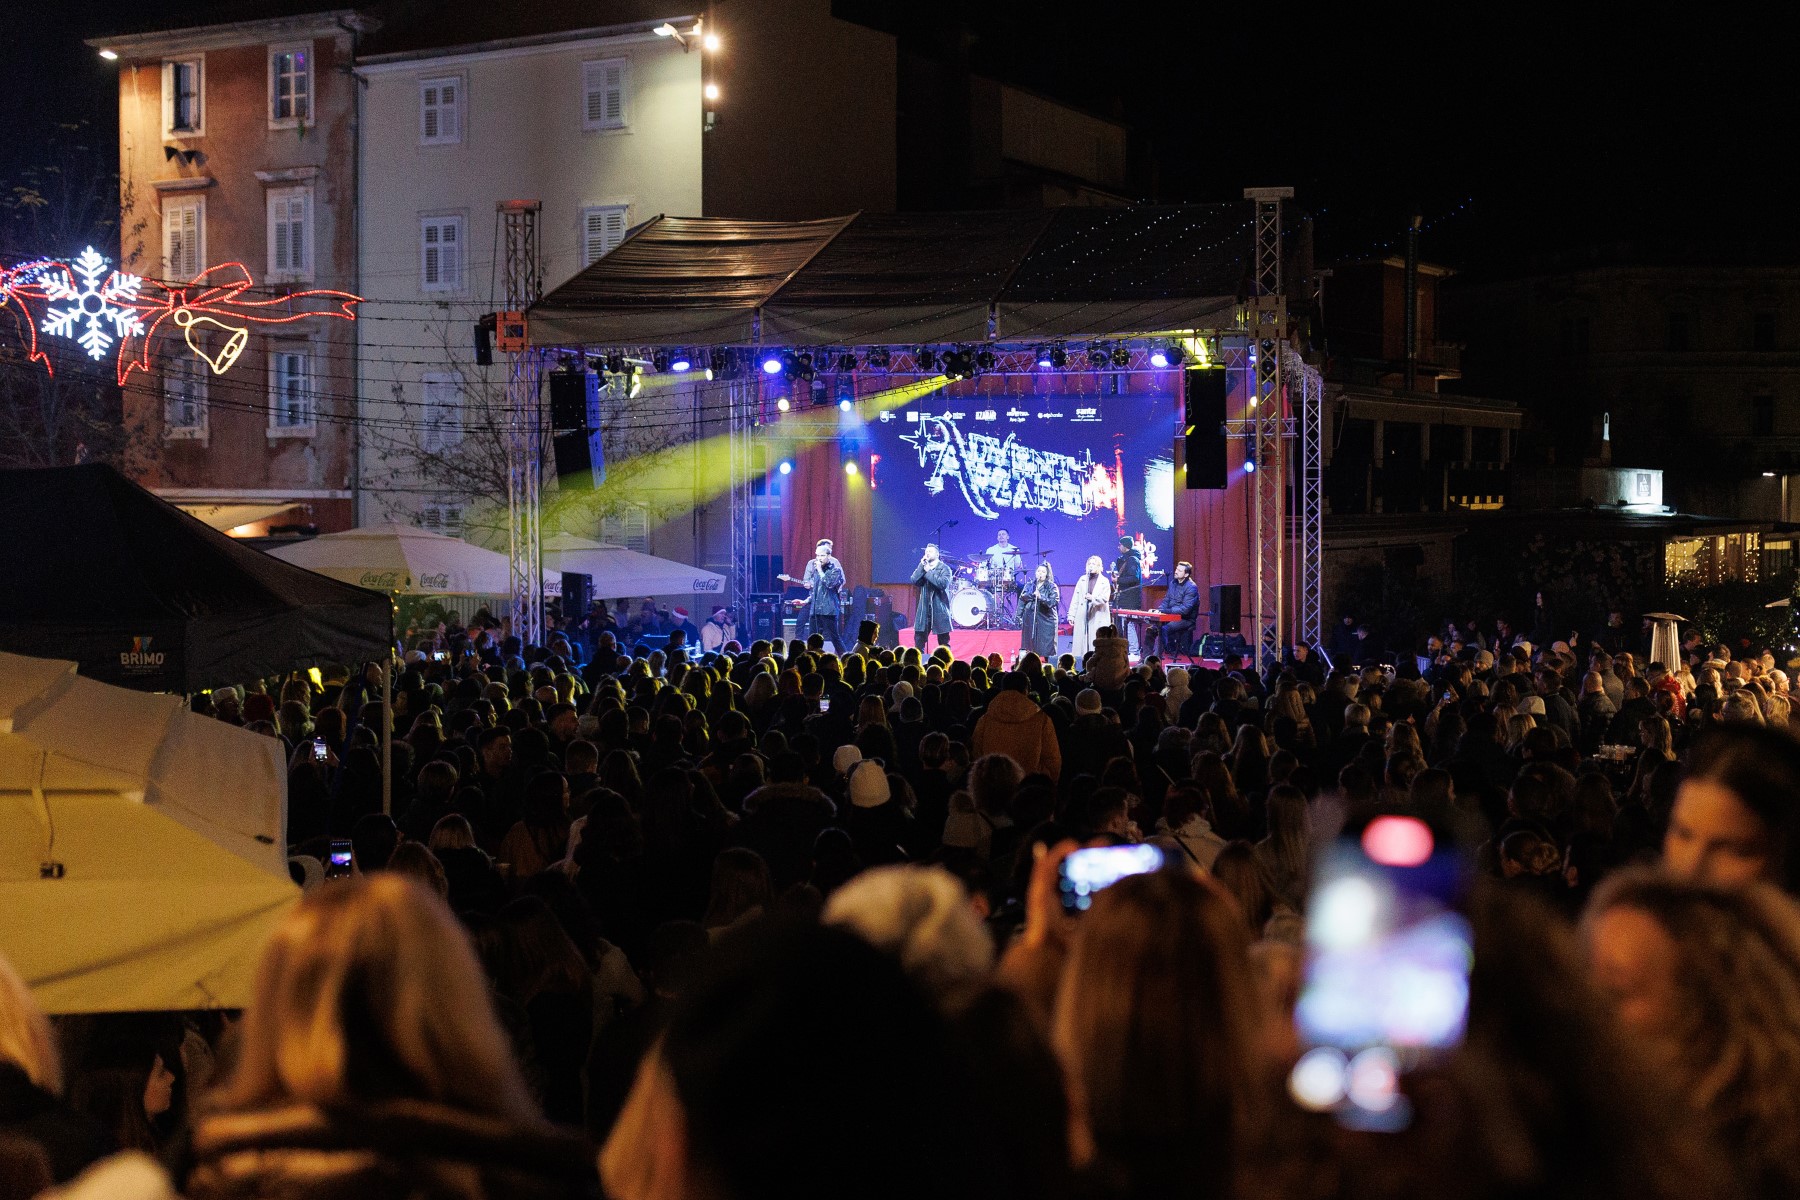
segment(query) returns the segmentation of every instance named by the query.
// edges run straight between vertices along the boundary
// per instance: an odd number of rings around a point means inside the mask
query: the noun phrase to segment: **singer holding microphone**
[[[936,634],[939,648],[948,647],[951,625],[949,590],[953,577],[951,566],[941,560],[938,546],[934,543],[925,545],[923,555],[911,576],[911,583],[919,589],[914,620],[914,643],[921,653],[925,652],[931,635]]]

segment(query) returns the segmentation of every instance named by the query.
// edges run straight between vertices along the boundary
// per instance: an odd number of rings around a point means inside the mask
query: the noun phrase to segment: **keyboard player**
[[[1199,602],[1198,586],[1193,582],[1191,564],[1179,561],[1174,568],[1172,581],[1167,587],[1165,596],[1155,611],[1176,616],[1174,621],[1149,623],[1145,655],[1156,652],[1159,644],[1167,649],[1167,658],[1179,655],[1191,656]]]

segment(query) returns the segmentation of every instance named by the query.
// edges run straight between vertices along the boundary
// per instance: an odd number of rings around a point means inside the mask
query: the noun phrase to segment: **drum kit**
[[[1010,571],[996,569],[985,555],[964,557],[945,555],[943,560],[952,567],[954,577],[949,589],[950,618],[957,627],[1007,630],[1020,628],[1019,599],[1027,589],[1031,577],[1022,565]]]

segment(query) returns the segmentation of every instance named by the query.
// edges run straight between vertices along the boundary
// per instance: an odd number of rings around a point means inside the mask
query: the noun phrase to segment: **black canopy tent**
[[[953,213],[869,214],[794,222],[656,216],[633,229],[622,244],[546,296],[530,309],[529,338],[536,346],[718,346],[907,345],[929,343],[1042,342],[1232,328],[1247,281],[1252,205],[1242,203]]]
[[[68,467],[0,472],[0,650],[74,660],[89,678],[141,690],[190,692],[329,661],[386,660],[393,632],[390,597],[333,580],[251,550],[149,493],[103,463]]]

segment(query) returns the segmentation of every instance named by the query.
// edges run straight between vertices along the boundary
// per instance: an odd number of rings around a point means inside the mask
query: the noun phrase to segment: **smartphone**
[[[352,868],[352,846],[348,840],[335,840],[331,843],[327,865],[327,876],[334,877],[350,874]]]
[[[447,661],[449,656],[447,652],[441,650],[432,652],[432,660],[440,662]]]
[[[1088,848],[1074,851],[1063,860],[1058,869],[1058,892],[1064,911],[1075,916],[1088,909],[1099,892],[1126,876],[1153,872],[1165,866],[1165,855],[1152,844],[1129,845]]]
[[[829,698],[821,696],[819,703],[819,712],[824,713],[828,711],[829,707]]]
[[[1307,962],[1294,1018],[1301,1043],[1307,1047],[1290,1074],[1289,1091],[1303,1107],[1331,1113],[1348,1129],[1395,1132],[1410,1124],[1411,1107],[1399,1084],[1406,1072],[1441,1059],[1462,1042],[1466,1027],[1473,946],[1472,927],[1459,910],[1469,879],[1469,865],[1463,855],[1437,847],[1429,827],[1411,817],[1383,816],[1370,823],[1358,838],[1341,840],[1324,851],[1315,872],[1306,925]]]
[[[323,763],[328,760],[329,751],[326,740],[315,738],[312,742],[313,758],[315,762]]]

